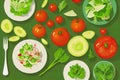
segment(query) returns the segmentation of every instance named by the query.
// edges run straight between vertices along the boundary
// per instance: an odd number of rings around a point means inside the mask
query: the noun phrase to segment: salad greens
[[[113,12],[112,9],[113,9],[112,2],[111,4],[110,0],[89,0],[88,4],[85,9],[86,9],[86,13],[88,18],[94,20],[95,23],[101,21],[105,21],[110,19]]]
[[[95,67],[94,68],[93,72],[94,72],[95,79],[98,80],[113,80],[113,79],[115,75],[115,69],[112,63],[111,63],[107,61],[102,61],[98,63],[97,63]]]
[[[45,73],[54,66],[58,63],[64,63],[68,61],[69,59],[69,57],[62,48],[58,48],[55,52],[54,54],[54,58],[53,62],[49,65],[47,69],[40,74],[39,73],[40,76],[44,74]]]
[[[80,65],[76,64],[71,66],[70,67],[70,72],[69,70],[68,75],[72,78],[76,80],[79,79],[84,79],[85,77],[85,73],[86,75],[84,68],[83,69]]]
[[[20,50],[20,53],[18,55],[18,59],[23,66],[27,68],[31,68],[31,67],[39,62],[40,62],[41,58],[40,56],[42,55],[40,53],[36,46],[34,46],[30,44],[26,43],[27,44],[24,44]]]
[[[67,5],[67,4],[66,0],[62,0],[64,1],[60,2],[59,6],[58,4],[59,12],[61,12]]]
[[[17,16],[21,16],[27,14],[29,12],[31,5],[33,1],[34,0],[11,0],[10,3],[10,12]]]

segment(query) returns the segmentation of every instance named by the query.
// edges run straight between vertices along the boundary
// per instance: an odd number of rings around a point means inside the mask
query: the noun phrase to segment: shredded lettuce
[[[21,16],[27,14],[29,12],[31,5],[33,1],[34,0],[11,0],[10,5],[10,12],[14,14],[14,15]]]

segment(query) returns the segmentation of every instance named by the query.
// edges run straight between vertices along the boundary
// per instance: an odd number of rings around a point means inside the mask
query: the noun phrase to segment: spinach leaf
[[[59,12],[61,12],[67,5],[67,4],[66,0],[62,0],[64,1],[60,2],[59,6],[58,4]]]

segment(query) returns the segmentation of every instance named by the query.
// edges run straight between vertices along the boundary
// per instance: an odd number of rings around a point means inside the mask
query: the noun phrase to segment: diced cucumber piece
[[[48,45],[48,42],[43,38],[41,38],[41,41],[44,45]]]
[[[44,0],[41,6],[43,8],[47,5],[48,1],[49,0]]]
[[[77,15],[74,10],[71,10],[64,13],[65,16],[73,17],[77,16]]]

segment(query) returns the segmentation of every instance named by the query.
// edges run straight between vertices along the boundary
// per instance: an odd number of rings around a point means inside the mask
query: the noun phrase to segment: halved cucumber
[[[73,17],[77,16],[77,15],[74,10],[70,10],[70,11],[64,13],[65,16]]]
[[[68,43],[67,47],[69,52],[70,52],[70,54],[76,57],[79,57],[85,55],[87,53],[89,46],[88,42],[87,41],[84,37],[80,36],[76,36],[72,38],[71,39]]]
[[[15,28],[14,26],[14,32],[17,36],[21,37],[25,37],[27,34],[25,30],[21,27],[20,26],[16,26]]]
[[[95,32],[91,30],[89,30],[84,32],[83,31],[82,36],[87,39],[91,39],[95,36]]]
[[[44,0],[41,6],[43,8],[47,5],[48,1],[49,0]]]
[[[4,19],[1,23],[1,30],[6,33],[10,33],[12,30],[13,29],[13,25],[11,21],[7,19]]]
[[[18,36],[13,36],[9,38],[9,41],[11,42],[15,42],[21,39],[20,38],[19,36]]]

